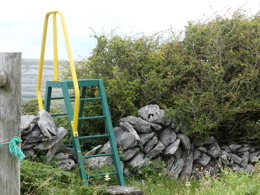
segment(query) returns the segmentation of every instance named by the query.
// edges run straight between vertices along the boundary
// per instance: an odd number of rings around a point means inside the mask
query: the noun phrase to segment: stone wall
[[[162,161],[165,166],[164,174],[169,177],[175,179],[180,178],[187,179],[193,176],[200,178],[206,173],[215,174],[225,166],[236,171],[243,169],[250,172],[254,171],[255,164],[260,158],[260,148],[255,148],[245,144],[233,144],[220,146],[215,138],[211,136],[208,140],[202,141],[185,135],[186,128],[180,123],[176,123],[177,120],[173,118],[171,119],[165,118],[165,111],[161,109],[156,105],[151,105],[141,108],[138,112],[138,117],[130,116],[121,119],[118,127],[114,128],[120,154],[123,164],[125,177],[131,175],[133,168],[141,173],[142,167],[146,165],[150,165],[153,160]],[[85,164],[92,166],[100,166],[104,164],[110,164],[113,160],[109,157],[99,157],[85,160]],[[101,153],[107,153],[111,151],[108,143],[103,146],[98,146],[88,153],[92,154]]]
[[[177,179],[187,179],[192,176],[200,178],[206,173],[215,174],[226,165],[229,168],[237,171],[241,169],[250,172],[254,171],[256,162],[260,159],[260,148],[251,147],[250,145],[233,143],[229,145],[220,146],[215,138],[211,137],[207,140],[203,141],[185,135],[186,128],[174,118],[170,119],[165,117],[165,111],[161,109],[156,105],[151,105],[141,108],[138,112],[139,117],[129,116],[121,119],[118,127],[114,128],[115,135],[123,167],[124,176],[129,176],[135,172],[142,173],[142,166],[152,166],[152,161],[161,161],[165,168],[163,174],[170,178]],[[39,117],[31,116],[23,116],[28,122],[22,128],[23,150],[28,159],[37,149],[47,150],[47,158],[49,162],[53,158],[59,159],[57,163],[60,167],[65,167],[69,170],[74,167],[76,163],[72,148],[63,148],[58,150],[59,143],[65,135],[64,128],[56,128],[54,124],[46,112],[41,112]],[[89,168],[99,167],[103,165],[111,165],[113,161],[110,156],[105,157],[98,157],[85,159],[85,163]],[[90,151],[83,155],[88,155],[110,153],[110,145],[108,141],[106,144],[96,146]]]

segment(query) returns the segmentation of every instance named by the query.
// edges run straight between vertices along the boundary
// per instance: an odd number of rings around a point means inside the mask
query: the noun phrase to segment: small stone
[[[161,133],[159,137],[159,140],[166,146],[167,146],[175,141],[177,137],[176,133],[172,130],[174,129],[169,128],[165,128],[167,129],[164,129]]]
[[[145,154],[145,158],[147,158],[151,159],[155,157],[161,153],[165,148],[164,144],[162,142],[158,141],[156,146],[146,155]]]
[[[217,143],[215,141],[210,147],[210,149],[208,149],[207,154],[212,157],[215,158],[221,155],[221,149]]]
[[[158,139],[155,135],[151,140],[146,143],[143,149],[144,154],[145,153],[149,153],[152,149],[157,143],[158,141]]]
[[[108,191],[106,192],[110,194],[108,195],[143,195],[143,194],[142,190],[134,187],[125,186],[121,186],[117,185],[115,186],[108,186],[106,191]]]
[[[165,152],[164,150],[164,155],[171,155],[175,153],[179,147],[180,142],[180,138],[176,139],[173,143],[166,147]]]
[[[190,150],[191,146],[190,140],[189,137],[183,134],[178,134],[179,139],[180,138],[182,145],[184,148],[184,150]]]
[[[211,157],[204,153],[203,152],[200,158],[196,160],[196,162],[204,166],[207,166],[210,161]]]

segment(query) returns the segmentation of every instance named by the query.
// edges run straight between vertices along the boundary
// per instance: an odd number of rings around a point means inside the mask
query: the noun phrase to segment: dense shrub
[[[248,16],[242,11],[236,11],[232,17],[218,16],[207,22],[190,22],[187,26],[184,34],[177,34],[171,30],[156,33],[151,36],[142,34],[121,36],[113,32],[107,35],[94,33],[98,45],[93,49],[91,57],[78,62],[77,73],[80,78],[99,78],[104,80],[114,126],[117,125],[119,118],[136,114],[139,108],[148,104],[157,104],[162,108],[168,110],[170,115],[182,115],[182,119],[188,129],[187,134],[202,136],[214,135],[221,141],[249,141],[253,143],[259,142],[260,128],[258,121],[260,117],[260,99],[259,88],[260,52],[259,48],[260,34],[260,15]],[[85,112],[99,112],[95,103],[87,105]],[[97,131],[97,124],[86,124],[89,134]],[[96,94],[93,89],[87,93]],[[67,79],[70,74],[66,73]]]

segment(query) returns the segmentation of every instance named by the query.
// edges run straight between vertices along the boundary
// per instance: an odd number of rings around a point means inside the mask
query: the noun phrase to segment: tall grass
[[[220,172],[219,175],[212,177],[208,174],[200,180],[192,179],[188,181],[176,180],[174,181],[163,176],[163,174],[155,170],[146,170],[139,176],[126,178],[126,185],[142,189],[145,195],[210,195],[260,195],[260,171],[258,170],[259,164],[255,166],[255,171],[252,173],[247,173],[242,171],[236,172],[225,169]],[[77,170],[72,172],[68,172],[59,168],[55,168],[44,164],[26,161],[21,162],[21,194],[28,195],[60,195],[58,194],[67,195],[98,195],[106,194],[106,186],[111,185],[116,185],[116,179],[112,179],[108,181],[103,178],[96,178],[96,181],[91,181],[89,187],[83,185]]]

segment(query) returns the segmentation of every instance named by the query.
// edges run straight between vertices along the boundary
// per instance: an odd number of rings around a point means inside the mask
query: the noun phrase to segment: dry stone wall
[[[224,166],[237,171],[243,169],[249,172],[254,171],[255,164],[260,158],[260,148],[255,148],[245,144],[233,144],[222,146],[219,145],[217,140],[213,137],[203,141],[185,135],[186,128],[180,123],[178,124],[174,118],[170,119],[165,117],[165,111],[160,109],[158,105],[149,105],[142,108],[138,111],[138,117],[130,116],[121,119],[118,127],[114,128],[115,135],[123,165],[123,169],[125,176],[131,175],[134,169],[141,173],[143,166],[152,166],[151,161],[160,161],[165,165],[164,174],[168,177],[175,179],[189,179],[192,175],[200,179],[205,173],[213,175],[219,172]],[[99,157],[85,160],[85,164],[91,167],[100,166],[113,163],[111,157]],[[103,146],[98,146],[88,153],[94,154],[99,153],[107,153],[111,151],[108,143]]]
[[[207,173],[213,175],[219,172],[224,166],[237,171],[242,169],[249,172],[254,171],[257,162],[260,158],[260,148],[252,147],[247,144],[241,144],[233,143],[228,145],[220,146],[215,138],[211,137],[204,141],[185,135],[186,127],[179,123],[177,123],[175,118],[170,119],[165,117],[165,111],[160,109],[158,105],[149,105],[142,108],[138,111],[138,117],[130,116],[121,119],[118,127],[113,128],[115,135],[121,159],[124,175],[127,176],[138,173],[142,173],[142,167],[147,166],[154,166],[152,162],[159,161],[164,165],[163,174],[169,178],[178,179],[188,179],[192,176],[200,178]],[[47,151],[47,162],[54,158],[58,160],[57,164],[61,167],[70,170],[76,166],[76,158],[71,148],[59,148],[61,140],[66,135],[66,131],[63,127],[57,128],[49,114],[43,110],[38,116],[22,116],[22,137],[23,143],[22,148],[27,158],[35,154],[39,149]],[[111,165],[113,161],[109,155],[104,157],[86,158],[84,163],[91,168],[100,167],[104,165]],[[110,153],[110,145],[108,141],[106,144],[96,146],[84,155],[88,155]]]

